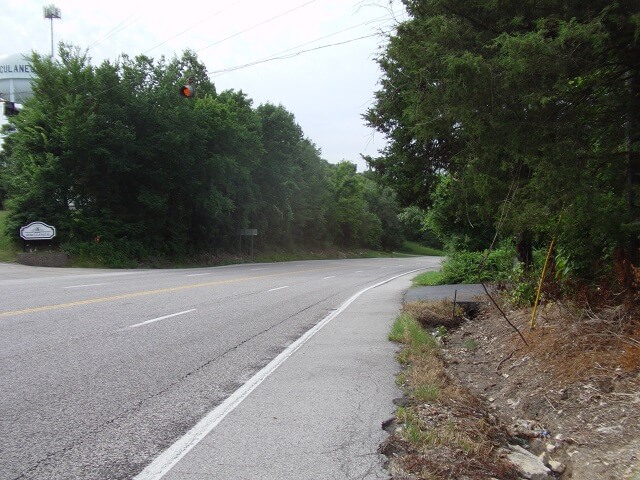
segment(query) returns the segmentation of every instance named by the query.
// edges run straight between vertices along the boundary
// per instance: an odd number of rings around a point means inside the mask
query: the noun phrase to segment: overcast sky
[[[375,155],[385,145],[381,135],[364,126],[361,116],[371,104],[380,74],[374,59],[385,40],[379,32],[390,31],[405,16],[398,0],[279,0],[272,2],[261,0],[232,0],[159,2],[64,0],[56,0],[55,5],[60,8],[62,19],[53,21],[54,42],[64,41],[88,50],[94,65],[105,59],[115,60],[122,52],[132,56],[143,53],[158,59],[162,55],[170,58],[186,49],[194,49],[219,91],[227,89],[241,90],[254,100],[254,106],[267,102],[281,104],[295,116],[305,135],[321,149],[323,158],[335,163],[344,159],[358,164],[361,171],[365,168],[359,154]],[[0,34],[0,55],[36,51],[47,54],[51,51],[50,21],[43,18],[43,6],[50,3],[36,0],[3,0]],[[296,55],[265,62],[231,71],[231,69],[273,57]]]

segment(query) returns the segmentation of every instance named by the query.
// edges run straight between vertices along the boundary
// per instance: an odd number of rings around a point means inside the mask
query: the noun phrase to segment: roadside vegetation
[[[637,461],[637,447],[640,437],[636,408],[640,386],[640,315],[632,305],[616,304],[616,294],[602,292],[595,298],[589,288],[558,296],[557,292],[568,287],[554,278],[547,280],[544,290],[546,297],[533,326],[531,296],[522,296],[522,292],[529,291],[534,273],[522,281],[520,269],[513,265],[496,276],[509,283],[490,283],[493,297],[503,309],[500,313],[485,297],[466,310],[448,301],[415,301],[404,305],[389,334],[389,339],[402,345],[397,357],[402,369],[396,379],[404,394],[393,421],[386,427],[390,434],[379,450],[388,457],[387,465],[393,478],[440,480],[455,478],[481,479],[494,478],[503,480],[523,478],[521,467],[510,463],[507,458],[515,445],[524,446],[540,458],[539,468],[553,468],[557,479],[564,471],[572,478],[636,478],[640,471]],[[413,280],[427,285],[429,277],[442,272],[429,272]],[[476,273],[458,280],[478,281]],[[594,439],[593,430],[601,433]]]
[[[381,447],[381,452],[388,456],[388,468],[393,478],[422,478],[434,480],[456,478],[484,479],[489,478],[514,478],[514,468],[499,455],[497,448],[505,442],[506,434],[499,426],[497,422],[468,391],[460,387],[448,377],[443,361],[441,350],[442,339],[448,330],[440,322],[451,317],[453,304],[444,302],[437,302],[403,311],[396,320],[389,335],[389,340],[403,344],[397,357],[403,368],[396,381],[406,394],[389,429],[392,434]]]
[[[272,248],[268,250],[256,249],[252,256],[250,252],[212,253],[201,253],[190,256],[170,257],[145,257],[142,261],[129,256],[124,252],[111,249],[92,249],[91,253],[84,253],[80,247],[76,250],[72,249],[75,253],[71,258],[73,267],[90,268],[136,268],[140,267],[153,268],[194,267],[227,265],[245,263],[264,263],[309,260],[315,260],[349,258],[377,258],[404,257],[409,252],[413,255],[441,255],[441,251],[412,242],[404,241],[398,252],[392,252],[362,248],[340,248],[336,246],[331,247],[307,249],[300,248],[294,249],[278,249]],[[5,210],[0,210],[0,262],[15,262],[20,249],[20,243],[6,233],[6,224],[9,212]]]
[[[256,230],[254,252],[256,256],[305,251],[362,250],[390,252],[400,249],[405,238],[396,192],[374,181],[370,172],[358,173],[355,164],[347,161],[335,165],[325,161],[313,141],[305,136],[294,115],[282,106],[268,103],[255,106],[245,92],[230,90],[218,91],[193,51],[170,60],[122,56],[118,60],[95,65],[81,49],[62,44],[56,59],[33,53],[30,60],[34,73],[33,94],[19,114],[10,118],[0,155],[0,200],[10,212],[4,219],[4,233],[17,240],[19,227],[37,219],[56,227],[58,246],[80,263],[123,268],[140,264],[179,263],[203,256],[220,257],[250,254],[250,238],[239,234]],[[182,98],[178,86],[192,77],[196,98]]]
[[[376,157],[366,158],[378,181],[395,189],[401,204],[414,210],[404,212],[425,235],[434,235],[451,252],[457,252],[443,271],[445,282],[480,281],[504,272],[493,268],[491,258],[481,271],[463,271],[473,261],[467,257],[490,248],[496,256],[505,242],[510,242],[525,273],[532,267],[535,248],[544,252],[552,244],[553,272],[569,284],[593,288],[613,287],[626,292],[637,289],[640,263],[639,153],[640,149],[640,70],[637,66],[640,10],[637,2],[592,1],[548,2],[533,9],[526,1],[497,6],[493,2],[412,0],[403,2],[408,14],[377,58],[382,74],[375,100],[364,116],[368,124],[384,135],[389,145]]]
[[[15,261],[18,250],[16,244],[9,236],[4,234],[8,215],[8,211],[0,209],[0,262],[11,262]]]

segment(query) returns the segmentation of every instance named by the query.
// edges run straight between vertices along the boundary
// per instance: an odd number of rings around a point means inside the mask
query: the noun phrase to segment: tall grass
[[[435,347],[437,344],[435,340],[419,323],[413,316],[403,312],[395,321],[389,334],[389,340],[407,345],[407,346],[419,348],[426,347]]]
[[[413,286],[431,286],[440,285],[444,284],[443,280],[444,278],[443,274],[439,271],[428,271],[418,275],[412,279]]]

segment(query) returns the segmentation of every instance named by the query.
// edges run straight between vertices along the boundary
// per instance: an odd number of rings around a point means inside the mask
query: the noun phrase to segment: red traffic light
[[[189,84],[181,86],[180,91],[180,95],[189,98],[194,97],[195,93],[195,89],[193,85],[192,84]]]

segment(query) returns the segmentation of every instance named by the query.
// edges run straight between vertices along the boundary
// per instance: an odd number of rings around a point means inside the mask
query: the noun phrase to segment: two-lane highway
[[[420,269],[437,268],[439,258],[420,257],[407,259],[379,259],[256,264],[200,269],[120,271],[98,270],[40,269],[0,263],[0,479],[131,478],[301,335],[360,290],[392,277]]]

